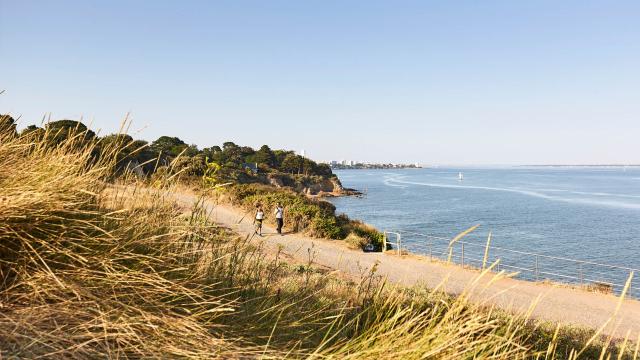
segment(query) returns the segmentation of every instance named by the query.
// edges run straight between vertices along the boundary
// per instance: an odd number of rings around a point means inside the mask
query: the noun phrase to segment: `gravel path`
[[[347,275],[357,277],[377,263],[377,274],[384,276],[392,283],[411,286],[417,285],[431,288],[440,287],[450,294],[459,294],[467,290],[472,301],[520,313],[526,313],[535,303],[532,318],[584,327],[599,328],[611,318],[619,302],[619,298],[613,295],[601,294],[578,289],[549,284],[537,283],[496,276],[491,274],[479,278],[477,271],[409,255],[401,257],[387,253],[367,253],[348,249],[339,241],[312,238],[299,234],[278,235],[272,227],[265,225],[263,229],[263,236],[257,238],[265,242],[266,247],[272,250],[280,246],[286,254],[301,262],[307,262],[311,253],[314,263],[341,271]],[[631,340],[640,339],[640,301],[632,299],[625,299],[622,304],[618,314],[604,330],[604,334],[613,334],[618,337],[625,337],[629,330]],[[219,224],[233,229],[241,235],[251,235],[254,229],[252,223],[253,215],[227,205],[216,205],[210,202],[205,205],[211,210],[211,219]],[[195,197],[183,194],[178,196],[180,202],[193,204]]]

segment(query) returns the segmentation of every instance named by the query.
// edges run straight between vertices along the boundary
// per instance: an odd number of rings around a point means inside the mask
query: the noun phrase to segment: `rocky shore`
[[[352,196],[359,196],[363,193],[353,188],[345,188],[337,177],[328,177],[299,175],[277,174],[269,174],[268,177],[269,184],[277,188],[281,188],[288,187],[309,197],[329,197]]]

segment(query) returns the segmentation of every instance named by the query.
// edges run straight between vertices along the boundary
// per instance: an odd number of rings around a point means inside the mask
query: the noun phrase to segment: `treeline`
[[[81,122],[72,120],[63,120],[48,122],[42,127],[31,125],[18,132],[15,120],[9,115],[0,115],[0,130],[4,129],[20,137],[27,136],[45,140],[54,145],[59,143],[72,136],[78,137],[79,142],[96,142],[96,156],[100,156],[101,149],[110,148],[117,144],[120,149],[118,156],[118,165],[121,170],[132,169],[145,175],[150,175],[169,166],[174,170],[189,176],[199,177],[206,176],[215,170],[216,178],[222,181],[250,182],[254,178],[271,173],[281,173],[295,175],[317,176],[328,178],[333,176],[331,168],[325,164],[320,164],[287,150],[272,150],[267,144],[256,150],[248,146],[241,146],[231,142],[200,149],[195,145],[186,143],[178,137],[162,136],[150,143],[144,140],[137,140],[126,134],[112,134],[100,137]]]

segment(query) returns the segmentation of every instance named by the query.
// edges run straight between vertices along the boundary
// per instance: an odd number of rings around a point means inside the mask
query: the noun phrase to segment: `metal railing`
[[[398,232],[388,231],[384,231],[383,236],[383,246],[382,248],[385,252],[388,247],[388,245],[394,246],[397,250],[397,254],[400,255],[402,254],[402,238],[400,233]],[[396,241],[392,242],[388,240],[388,234],[392,234],[396,236]]]
[[[385,250],[388,243],[397,247],[399,255],[403,249],[416,253],[425,255],[432,259],[447,260],[465,267],[483,269],[497,261],[495,270],[500,271],[516,272],[516,277],[526,280],[537,281],[547,280],[575,285],[588,286],[604,291],[610,291],[618,293],[623,289],[631,271],[640,276],[640,269],[630,267],[606,264],[597,262],[516,250],[490,245],[488,241],[484,244],[460,240],[452,244],[450,238],[409,231],[385,231],[385,241],[388,234],[395,234],[397,238],[397,243],[385,242]],[[640,281],[635,275],[629,288],[629,295],[640,298]]]

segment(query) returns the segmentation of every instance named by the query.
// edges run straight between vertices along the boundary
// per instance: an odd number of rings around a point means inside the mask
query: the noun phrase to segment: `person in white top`
[[[254,223],[256,226],[255,233],[259,235],[260,236],[262,236],[261,232],[262,230],[262,225],[264,217],[264,212],[261,205],[257,205],[256,214],[255,213]]]
[[[275,209],[275,216],[277,223],[277,230],[278,234],[282,235],[283,219],[284,209],[281,203],[277,203],[277,205]]]

